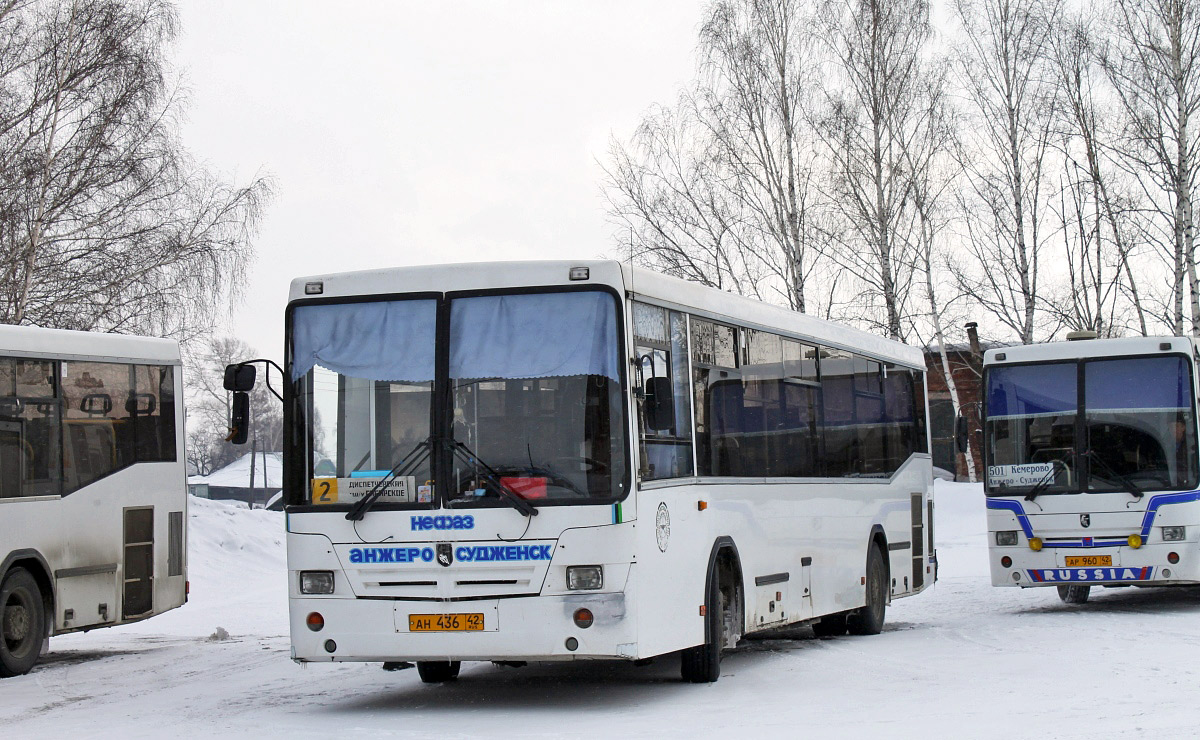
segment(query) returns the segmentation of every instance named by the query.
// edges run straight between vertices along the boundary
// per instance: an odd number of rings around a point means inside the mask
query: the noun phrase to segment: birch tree
[[[1197,277],[1193,194],[1200,165],[1197,126],[1192,122],[1200,102],[1200,26],[1196,0],[1114,0],[1109,15],[1110,44],[1100,59],[1124,113],[1123,137],[1118,148],[1124,168],[1142,184],[1156,214],[1154,236],[1171,265],[1171,304],[1169,318],[1174,333],[1200,335],[1200,282]]]
[[[1093,19],[1083,13],[1064,18],[1053,37],[1052,48],[1054,69],[1059,81],[1061,126],[1057,139],[1063,162],[1058,209],[1067,264],[1068,285],[1064,296],[1058,302],[1057,311],[1069,328],[1092,330],[1102,335],[1113,335],[1124,330],[1125,316],[1133,313],[1133,328],[1145,336],[1149,330],[1134,264],[1141,241],[1135,217],[1141,203],[1128,190],[1128,181],[1112,162],[1114,120],[1100,100],[1111,97],[1098,63],[1097,40],[1092,33]]]
[[[958,180],[959,173],[953,162],[954,140],[957,134],[953,113],[947,101],[945,74],[932,72],[926,76],[921,97],[925,102],[917,132],[905,150],[905,163],[910,174],[911,230],[916,262],[916,271],[923,283],[925,302],[928,312],[924,318],[932,329],[940,366],[956,418],[963,414],[962,404],[947,349],[944,313],[947,305],[940,297],[939,278],[946,263],[946,236],[952,215],[951,193]],[[977,480],[971,441],[968,436],[965,458],[968,478],[972,483]]]
[[[912,191],[911,155],[925,133],[926,88],[922,54],[930,33],[929,6],[925,0],[841,0],[824,4],[822,14],[830,42],[833,74],[825,77],[829,111],[820,129],[832,163],[832,188],[834,200],[852,238],[842,241],[835,257],[844,269],[852,271],[882,305],[881,329],[891,338],[903,340],[906,335],[904,324],[912,284],[914,259],[910,234],[905,233],[906,207]]]
[[[0,322],[90,330],[138,332],[185,337],[207,330],[221,302],[238,290],[252,253],[249,241],[270,189],[262,178],[243,186],[230,185],[193,162],[178,137],[181,96],[167,76],[166,54],[179,25],[172,5],[160,0],[35,0],[2,6],[3,55],[0,59]]]
[[[1039,312],[1043,307],[1042,262],[1049,237],[1045,211],[1051,188],[1049,153],[1058,97],[1057,80],[1050,66],[1052,29],[1060,13],[1060,0],[955,0],[955,11],[966,32],[958,50],[957,72],[968,102],[969,115],[963,128],[964,147],[960,156],[966,178],[961,203],[966,248],[973,263],[957,272],[962,289],[1024,343],[1032,343],[1039,328]]]
[[[808,92],[812,87],[813,55],[811,14],[801,0],[719,0],[711,5],[700,30],[700,77],[674,108],[655,111],[640,126],[629,146],[614,142],[606,172],[606,190],[614,218],[621,227],[616,234],[621,254],[626,234],[632,234],[634,253],[665,272],[778,302],[802,312],[817,307],[810,290],[813,276],[819,267],[828,218],[816,188],[811,128],[807,121]]]

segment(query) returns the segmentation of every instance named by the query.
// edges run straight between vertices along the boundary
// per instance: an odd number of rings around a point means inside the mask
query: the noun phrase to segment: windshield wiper
[[[1123,483],[1130,489],[1129,493],[1139,500],[1144,496],[1144,492],[1126,476],[1117,472],[1101,457],[1094,450],[1090,449],[1083,454],[1087,457],[1097,462],[1109,476]]]
[[[1055,459],[1050,461],[1051,467],[1047,472],[1027,493],[1025,497],[1025,501],[1032,501],[1050,485],[1053,483],[1055,473],[1057,466],[1064,465],[1059,460]]]
[[[471,450],[463,442],[454,440],[448,443],[454,452],[469,465],[473,467],[481,467],[487,474],[481,477],[490,484],[500,497],[514,508],[527,517],[537,516],[540,512],[524,498],[513,491],[501,481],[501,476],[496,470],[483,461]]]
[[[367,494],[350,508],[345,517],[347,520],[356,521],[362,520],[366,512],[383,494],[387,488],[387,484],[398,477],[406,476],[410,473],[430,455],[431,445],[429,436],[423,441],[419,443],[394,467],[381,479],[372,488]]]

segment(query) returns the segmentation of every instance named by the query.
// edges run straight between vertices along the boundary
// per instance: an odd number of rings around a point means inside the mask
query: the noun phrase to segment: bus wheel
[[[706,640],[704,644],[683,650],[681,654],[681,675],[683,680],[692,683],[706,683],[715,682],[720,677],[720,656],[721,650],[726,641],[724,612],[727,606],[720,587],[719,576],[719,568],[714,567],[707,588],[705,615],[706,623]]]
[[[459,674],[461,664],[460,661],[417,661],[417,667],[418,673],[422,681],[426,683],[441,683],[456,680]]]
[[[848,628],[847,621],[847,613],[843,612],[842,613],[832,614],[822,617],[820,621],[812,625],[815,636],[819,638],[840,636],[846,634]]]
[[[44,602],[40,588],[30,573],[22,567],[11,570],[0,586],[0,677],[9,677],[25,674],[32,668],[40,654],[47,632]]]
[[[850,633],[857,635],[875,635],[881,632],[884,624],[888,593],[888,573],[884,558],[878,545],[872,544],[868,550],[866,581],[866,605],[850,614],[847,622]]]
[[[1073,604],[1082,604],[1087,602],[1090,594],[1090,586],[1084,585],[1057,585],[1058,595],[1063,602]]]

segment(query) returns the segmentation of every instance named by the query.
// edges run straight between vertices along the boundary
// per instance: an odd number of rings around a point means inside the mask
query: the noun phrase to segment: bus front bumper
[[[447,602],[435,601],[312,597],[294,597],[289,600],[293,659],[300,662],[343,661],[375,662],[433,660],[557,660],[638,658],[633,618],[627,613],[625,593],[582,594],[512,597],[497,599]],[[477,618],[466,615],[483,615],[483,630],[442,631],[439,626],[477,622]],[[575,613],[585,608],[594,616],[591,626],[581,627],[575,623]],[[320,614],[322,626],[318,631],[309,628],[309,614]],[[457,620],[437,620],[437,616],[460,615]],[[432,627],[432,631],[411,631],[410,627]]]
[[[1146,586],[1191,583],[1200,583],[1200,551],[1193,542],[1147,544],[1135,549],[1130,547],[1092,548],[1047,548],[1035,553],[1025,548],[990,548],[989,556],[992,585],[1029,588],[1070,585],[1139,585]],[[1109,557],[1109,565],[1076,565],[1067,557]],[[1168,557],[1173,553],[1178,555],[1178,562],[1172,563]],[[1005,567],[1001,561],[1007,555],[1012,565]]]

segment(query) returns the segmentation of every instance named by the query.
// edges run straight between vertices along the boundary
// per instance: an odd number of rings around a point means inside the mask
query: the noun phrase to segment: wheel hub
[[[3,637],[10,642],[22,642],[28,634],[29,626],[29,615],[25,605],[17,605],[5,606],[3,618]]]

